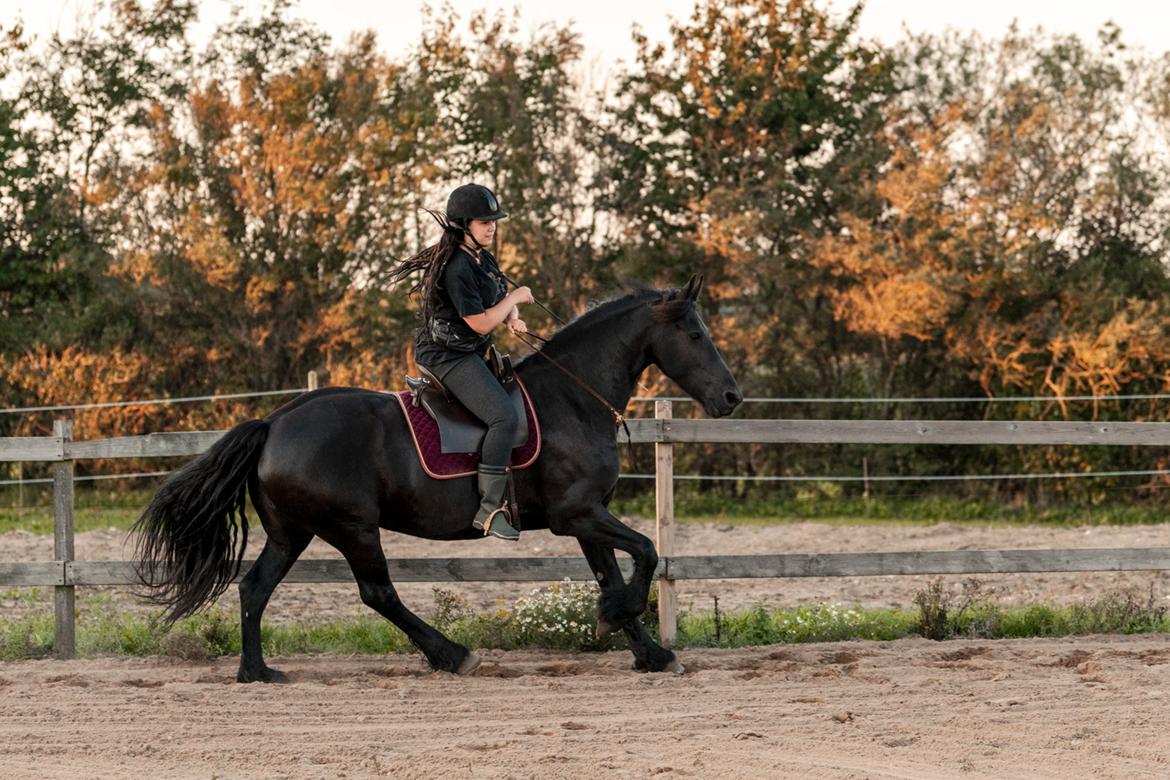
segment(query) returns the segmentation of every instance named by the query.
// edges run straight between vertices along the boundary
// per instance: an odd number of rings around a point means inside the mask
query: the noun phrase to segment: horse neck
[[[615,307],[609,312],[597,312],[588,318],[576,321],[557,334],[541,351],[603,397],[619,412],[628,404],[638,378],[648,363],[647,337],[650,323],[649,312],[645,306]],[[525,358],[518,370],[527,378],[531,374],[542,391],[589,398],[588,403],[601,409],[600,404],[579,384],[542,356],[534,354]]]

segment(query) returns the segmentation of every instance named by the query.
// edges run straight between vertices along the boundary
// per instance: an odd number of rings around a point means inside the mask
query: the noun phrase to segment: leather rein
[[[532,348],[534,352],[547,360],[606,407],[613,418],[615,426],[623,429],[627,437],[627,442],[632,445],[632,437],[629,430],[625,415],[619,411],[599,392],[555,359],[543,352],[540,345],[536,344],[526,336],[531,336],[546,345],[550,340],[534,333],[519,333],[515,332],[512,334],[518,337]],[[533,301],[563,326],[567,323],[559,317],[541,302],[533,298]],[[500,270],[500,275],[515,288],[520,286]]]
[[[628,440],[631,440],[631,435],[624,415],[620,412],[602,395],[572,372],[550,356],[544,353],[540,346],[525,337],[530,335],[547,344],[549,340],[535,334],[513,333],[532,348],[535,353],[542,356],[605,406],[609,411],[615,422],[615,427],[620,427],[624,429]]]

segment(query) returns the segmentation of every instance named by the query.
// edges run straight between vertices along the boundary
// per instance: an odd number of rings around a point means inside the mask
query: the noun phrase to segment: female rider
[[[491,332],[505,322],[510,332],[528,332],[517,307],[534,301],[529,287],[519,287],[508,293],[506,281],[488,247],[493,242],[497,220],[507,218],[492,191],[482,185],[466,184],[455,189],[448,197],[441,241],[397,265],[390,279],[396,282],[419,270],[424,274],[410,292],[422,292],[422,323],[415,340],[415,361],[432,372],[465,407],[488,426],[481,449],[477,480],[481,503],[471,524],[486,534],[514,541],[520,536],[507,520],[506,499],[508,492],[512,443],[520,423],[513,404],[483,358],[492,342]]]

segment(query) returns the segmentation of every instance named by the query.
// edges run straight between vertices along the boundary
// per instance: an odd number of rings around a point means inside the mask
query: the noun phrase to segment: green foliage
[[[919,618],[915,628],[918,633],[928,639],[941,640],[948,637],[954,630],[953,623],[955,619],[951,614],[941,579],[936,579],[929,584],[927,588],[915,594],[914,601],[919,610]]]
[[[40,51],[30,48],[18,29],[8,32],[0,46],[0,75],[17,74],[15,99],[0,104],[0,213],[0,309],[13,331],[0,330],[0,353],[40,342],[58,348],[82,342],[97,348],[110,346],[105,329],[117,330],[114,322],[127,290],[106,276],[116,228],[116,212],[102,186],[136,141],[153,104],[181,95],[183,73],[190,54],[184,32],[196,14],[193,4],[181,1],[156,3],[148,11],[135,1],[111,3],[108,23],[102,30],[85,30],[68,39],[53,33]]]
[[[149,502],[152,492],[144,490],[130,490],[124,491],[92,489],[79,485],[75,493],[74,526],[77,533],[111,529],[127,531]],[[0,488],[0,534],[12,531],[23,531],[44,536],[52,536],[53,530],[52,485],[33,485],[25,487],[23,493],[13,486]]]
[[[561,311],[582,306],[590,294],[614,278],[614,270],[597,263],[603,234],[593,210],[595,195],[588,178],[595,157],[593,128],[574,76],[582,56],[578,35],[567,26],[541,25],[526,42],[519,39],[519,17],[474,15],[469,23],[470,40],[456,35],[450,26],[435,25],[424,37],[424,49],[429,52],[455,50],[447,65],[458,71],[458,89],[453,90],[438,118],[452,145],[441,153],[444,166],[462,179],[481,181],[499,193],[509,218],[500,224],[496,247],[505,269],[518,283],[531,285],[539,300],[556,301]],[[539,309],[525,312],[534,330],[542,332],[556,326]]]
[[[719,616],[717,621],[715,614],[680,614],[678,624],[678,642],[679,646],[718,647],[732,647],[769,644],[839,641],[860,639],[877,640],[891,640],[913,634],[914,625],[908,614],[902,611],[853,608],[838,604],[822,604],[797,608],[768,610],[760,604],[743,613]]]
[[[0,620],[0,660],[9,661],[45,657],[52,653],[54,633],[54,620],[52,614],[44,614],[36,617],[19,620]]]
[[[1132,589],[1107,593],[1093,600],[1070,607],[1070,623],[1075,633],[1121,633],[1130,634],[1166,630],[1168,607],[1157,602],[1152,587],[1145,596]]]
[[[238,616],[226,614],[218,607],[189,618],[169,631],[163,639],[163,650],[169,655],[167,644],[174,642],[177,637],[186,638],[186,642],[179,641],[179,648],[184,648],[190,653],[194,647],[196,656],[206,658],[239,652],[240,645],[237,634],[238,630]]]
[[[371,618],[361,618],[306,625],[296,624],[275,625],[264,625],[262,629],[262,642],[265,652],[272,655],[342,653],[376,654],[413,652],[414,648],[404,634],[387,621]]]
[[[812,489],[795,496],[759,494],[743,498],[721,492],[700,490],[686,483],[676,486],[675,511],[679,522],[716,522],[734,524],[768,525],[795,522],[817,522],[833,524],[933,525],[939,523],[1008,526],[1020,525],[1071,526],[1161,524],[1170,519],[1160,503],[1136,501],[1121,503],[1113,499],[1096,504],[1073,501],[1058,503],[1007,503],[988,498],[978,499],[937,495],[901,498],[845,496],[832,498]],[[149,501],[151,491],[117,491],[83,488],[76,491],[75,526],[77,532],[101,530],[127,531]],[[49,490],[29,489],[24,508],[18,506],[17,493],[12,487],[0,491],[0,533],[24,531],[40,535],[50,535],[54,524]],[[610,508],[621,517],[654,518],[654,497],[649,492],[615,500]],[[256,518],[249,508],[249,518]]]
[[[813,489],[794,495],[755,495],[740,497],[722,492],[698,490],[676,485],[675,516],[681,522],[719,522],[737,524],[769,525],[793,522],[816,522],[836,524],[927,525],[939,524],[1073,526],[1159,524],[1169,519],[1165,510],[1159,503],[1103,501],[1098,505],[1070,500],[1064,503],[1030,502],[1008,503],[987,498],[935,495],[896,497],[826,496]],[[654,517],[654,496],[645,492],[630,498],[615,500],[610,506],[618,515],[645,518]]]
[[[915,595],[914,601],[919,611],[913,631],[929,639],[940,640],[965,637],[990,639],[1080,635],[1104,633],[1133,633],[1164,632],[1170,630],[1167,607],[1157,602],[1152,591],[1143,596],[1133,589],[1107,592],[1079,603],[1061,608],[1035,604],[1018,608],[1004,608],[991,600],[977,580],[966,580],[958,597],[947,590],[939,578]]]

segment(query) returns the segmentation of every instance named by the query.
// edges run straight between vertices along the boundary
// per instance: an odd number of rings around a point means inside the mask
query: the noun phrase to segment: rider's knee
[[[490,428],[494,429],[498,429],[506,433],[513,434],[518,430],[520,423],[519,414],[510,403],[506,408],[501,408],[488,422]]]

